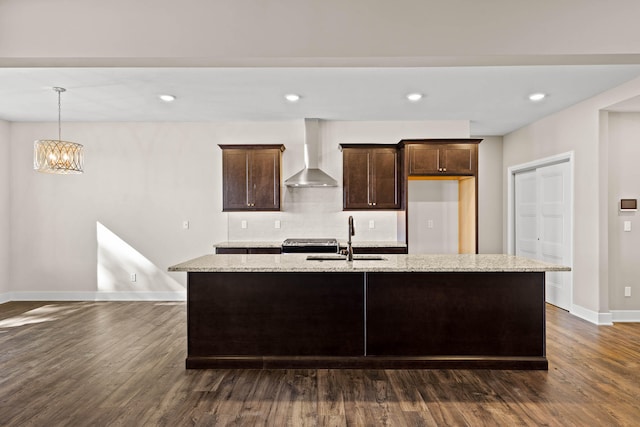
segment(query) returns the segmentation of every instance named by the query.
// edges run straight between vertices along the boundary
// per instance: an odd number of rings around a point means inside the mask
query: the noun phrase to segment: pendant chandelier
[[[39,172],[59,174],[76,174],[83,173],[84,156],[83,151],[83,145],[71,142],[61,140],[61,93],[66,91],[66,88],[56,87],[52,88],[58,95],[58,140],[37,140],[34,144],[34,170]]]

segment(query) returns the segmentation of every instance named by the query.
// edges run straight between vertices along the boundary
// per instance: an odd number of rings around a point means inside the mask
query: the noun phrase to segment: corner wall
[[[607,208],[609,215],[608,227],[609,247],[609,272],[608,276],[610,309],[619,312],[634,312],[635,321],[640,321],[640,265],[638,261],[640,257],[640,212],[621,212],[619,208],[620,198],[640,199],[640,168],[638,168],[638,159],[640,159],[640,145],[637,140],[640,133],[640,113],[609,113],[609,194]],[[623,226],[626,221],[631,222],[631,232],[625,232]],[[631,297],[624,297],[624,287],[631,287]]]
[[[485,137],[479,136],[484,140],[479,144],[478,199],[478,252],[484,254],[503,253],[503,222],[502,213],[503,197],[502,186],[503,176],[502,172],[503,164],[503,138],[494,136]]]
[[[11,187],[10,172],[10,123],[0,120],[0,303],[7,301],[8,297],[10,278],[10,259],[10,191]]]
[[[611,319],[608,300],[601,295],[608,293],[608,283],[600,278],[601,251],[608,251],[608,244],[605,239],[607,229],[602,230],[607,221],[602,221],[600,209],[601,203],[608,203],[608,189],[600,187],[600,181],[607,172],[606,158],[600,159],[602,145],[608,143],[600,137],[600,110],[605,109],[609,106],[640,94],[640,79],[633,80],[513,132],[504,137],[503,170],[504,183],[502,187],[506,189],[507,169],[512,166],[570,151],[575,152],[574,203],[574,278],[573,307],[571,312],[595,323],[610,323]],[[504,208],[505,239],[508,234],[506,228],[508,224],[505,199]]]

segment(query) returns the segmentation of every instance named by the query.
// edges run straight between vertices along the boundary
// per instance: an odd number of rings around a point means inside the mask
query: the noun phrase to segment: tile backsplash
[[[294,188],[282,187],[282,210],[278,212],[228,212],[228,241],[281,241],[286,238],[327,237],[347,240],[347,220],[350,215],[354,216],[356,234],[353,238],[354,241],[396,241],[398,232],[398,211],[342,211],[342,187],[318,188]],[[275,228],[278,220],[281,228]],[[244,222],[247,228],[242,228]]]

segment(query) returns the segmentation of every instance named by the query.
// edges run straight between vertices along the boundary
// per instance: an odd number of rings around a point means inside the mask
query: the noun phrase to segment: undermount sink
[[[306,260],[317,261],[347,261],[347,255],[340,255],[336,254],[334,255],[308,255]],[[382,256],[378,255],[354,255],[352,260],[357,261],[361,260],[364,261],[379,261],[386,260],[386,258]]]

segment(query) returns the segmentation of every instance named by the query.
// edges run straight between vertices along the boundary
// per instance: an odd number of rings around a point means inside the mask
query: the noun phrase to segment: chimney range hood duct
[[[289,178],[284,183],[286,187],[334,187],[338,186],[337,181],[323,171],[318,167],[319,153],[320,148],[319,139],[319,119],[304,119],[305,131],[305,140],[304,144],[305,164],[305,168]]]

